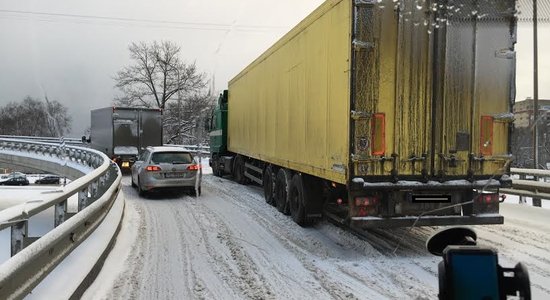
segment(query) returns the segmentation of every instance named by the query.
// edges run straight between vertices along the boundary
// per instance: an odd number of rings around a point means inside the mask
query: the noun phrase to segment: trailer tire
[[[282,168],[277,172],[275,187],[275,200],[278,211],[286,215],[290,215],[289,204],[289,188],[291,184],[292,174],[288,169]]]
[[[275,206],[274,189],[274,175],[272,170],[273,170],[271,165],[269,165],[264,171],[263,177],[262,179],[265,199],[268,204]]]
[[[307,192],[304,188],[304,184],[303,179],[301,174],[295,174],[293,177],[290,185],[289,194],[290,213],[294,222],[303,227],[310,225],[311,223],[306,216],[305,204],[307,196]]]

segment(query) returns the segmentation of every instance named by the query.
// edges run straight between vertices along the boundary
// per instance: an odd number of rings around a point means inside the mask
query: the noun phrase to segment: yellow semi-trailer
[[[514,0],[420,1],[328,0],[230,81],[228,91],[221,96],[211,124],[211,164],[216,175],[231,173],[239,183],[253,181],[264,186],[266,201],[275,205],[280,211],[290,213],[297,224],[309,224],[324,215],[351,226],[366,227],[390,227],[415,225],[500,224],[504,219],[498,214],[499,200],[498,189],[512,184],[506,173],[510,161],[509,136],[513,116],[510,112],[514,97],[516,19]]]

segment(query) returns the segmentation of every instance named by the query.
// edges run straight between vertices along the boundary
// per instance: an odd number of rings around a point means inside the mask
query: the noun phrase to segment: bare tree
[[[165,143],[172,144],[185,144],[206,143],[206,133],[204,129],[205,120],[210,116],[215,100],[210,94],[195,94],[187,98],[176,101],[169,104],[164,115],[164,123]]]
[[[171,41],[155,42],[148,44],[143,42],[137,43],[133,43],[129,46],[130,56],[133,62],[130,66],[125,67],[115,75],[116,87],[121,90],[122,96],[115,99],[116,104],[126,106],[135,106],[165,109],[169,101],[174,100],[180,96],[187,96],[198,93],[204,89],[207,85],[204,74],[198,72],[195,64],[186,64],[180,59],[181,48]]]
[[[49,136],[63,136],[68,132],[71,127],[72,118],[68,113],[68,108],[56,101],[50,101],[46,95],[45,98],[45,105],[46,123]]]
[[[185,64],[180,57],[181,53],[181,48],[172,42],[164,41],[147,44],[143,42],[130,44],[129,48],[132,64],[119,71],[115,77],[117,87],[123,94],[115,100],[115,104],[130,107],[136,107],[159,108],[163,110],[163,116],[164,138],[166,143],[175,143],[196,142],[204,139],[204,132],[198,132],[197,128],[203,117],[205,108],[211,106],[212,98],[209,93],[205,92],[208,84],[204,74],[198,71],[195,64]]]
[[[48,137],[57,137],[62,136],[69,132],[71,127],[71,118],[66,107],[57,101],[49,101],[46,97],[45,102],[27,96],[22,102],[12,102],[1,108],[0,109],[0,133],[8,135],[39,136]]]

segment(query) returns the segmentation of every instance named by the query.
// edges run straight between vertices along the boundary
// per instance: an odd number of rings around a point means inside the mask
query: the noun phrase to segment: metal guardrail
[[[94,231],[109,211],[120,190],[121,174],[119,169],[105,154],[91,149],[11,139],[0,139],[0,160],[14,164],[22,164],[54,173],[66,175],[75,180],[63,187],[46,195],[41,199],[35,200],[0,211],[0,230],[11,228],[11,258],[0,266],[0,299],[23,298],[64,259],[74,249]],[[41,237],[28,237],[29,218],[54,206],[54,229]],[[78,194],[78,213],[67,212],[67,199]]]
[[[62,140],[60,138],[52,137],[48,137],[26,136],[16,136],[4,135],[0,135],[0,139],[15,139],[20,140],[33,141],[49,143],[58,143]],[[66,144],[77,145],[81,145],[83,144],[81,139],[77,138],[72,138],[64,137],[63,140]]]
[[[517,195],[521,197],[531,197],[534,199],[545,199],[550,200],[550,183],[545,180],[550,179],[550,170],[532,169],[511,168],[510,175],[519,175],[519,179],[512,179],[512,189],[500,189],[500,192],[508,194]],[[535,200],[533,204],[536,206],[540,206],[540,200]],[[531,179],[527,179],[528,176],[532,177]],[[542,177],[544,181],[539,181]]]

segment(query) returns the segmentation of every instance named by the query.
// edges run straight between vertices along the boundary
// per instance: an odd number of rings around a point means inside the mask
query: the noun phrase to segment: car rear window
[[[178,164],[176,163],[184,164],[188,164],[193,162],[193,159],[190,153],[182,152],[158,152],[153,154],[151,159],[152,163],[158,164],[161,163],[171,163]]]

